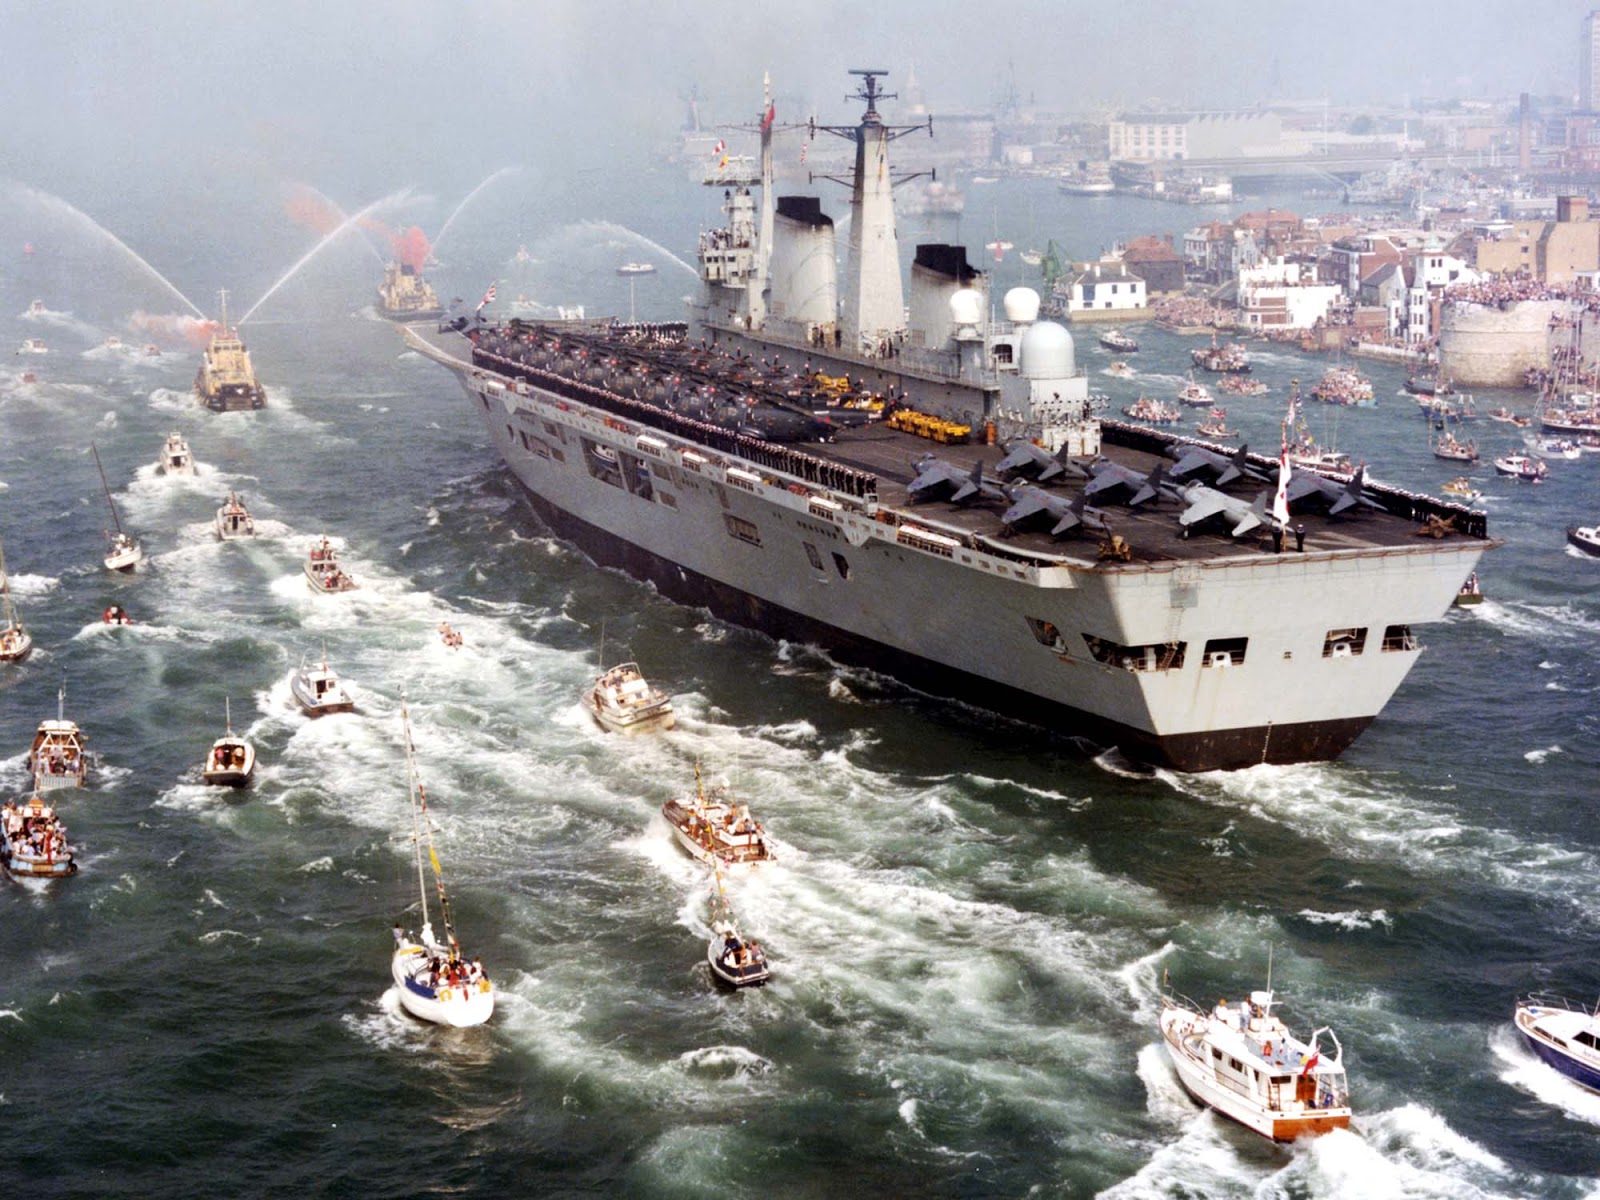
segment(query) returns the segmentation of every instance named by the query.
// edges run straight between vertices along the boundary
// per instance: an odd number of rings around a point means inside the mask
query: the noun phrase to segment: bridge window
[[[1408,624],[1389,625],[1385,631],[1382,646],[1383,652],[1404,651],[1414,651],[1419,648]]]
[[[1353,627],[1328,630],[1321,655],[1325,658],[1339,658],[1356,656],[1363,653],[1367,632],[1365,627]]]
[[[1243,638],[1210,639],[1206,644],[1202,663],[1204,667],[1226,667],[1242,665],[1245,660],[1248,638]]]

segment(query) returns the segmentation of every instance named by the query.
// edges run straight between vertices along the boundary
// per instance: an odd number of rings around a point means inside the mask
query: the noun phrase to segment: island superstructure
[[[545,522],[596,560],[651,581],[664,595],[781,638],[805,641],[923,688],[1150,761],[1193,771],[1330,758],[1342,752],[1379,713],[1422,652],[1415,626],[1441,619],[1490,540],[1483,514],[1385,487],[1326,482],[1295,505],[1302,544],[1179,523],[1182,503],[1157,486],[1141,501],[1139,484],[1194,443],[1098,418],[1068,330],[1038,317],[1038,294],[1018,287],[1004,296],[1005,322],[988,322],[988,281],[955,245],[918,245],[904,310],[897,256],[879,253],[894,238],[887,149],[892,133],[875,114],[877,72],[865,72],[852,194],[853,228],[844,299],[833,288],[832,224],[813,197],[771,197],[771,105],[762,124],[761,210],[743,182],[727,186],[728,226],[701,239],[705,293],[692,312],[705,344],[653,327],[508,324],[437,331],[407,325],[412,343],[458,372],[489,434]],[[811,381],[843,375],[951,428],[971,427],[982,444],[941,452],[925,438],[829,403]],[[1031,462],[1036,482],[998,475],[1001,463]],[[1251,455],[1258,477],[1277,465]]]
[[[220,292],[221,312],[220,321],[204,352],[194,385],[194,392],[201,403],[215,412],[262,409],[266,402],[266,393],[256,378],[247,348],[237,329],[230,327],[227,320],[226,290]]]

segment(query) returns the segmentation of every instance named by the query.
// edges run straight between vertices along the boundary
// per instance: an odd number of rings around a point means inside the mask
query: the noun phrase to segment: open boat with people
[[[224,504],[216,511],[215,528],[218,538],[225,541],[255,537],[256,532],[254,521],[243,501],[236,492],[231,490]]]
[[[1460,476],[1445,483],[1440,489],[1443,493],[1454,498],[1471,502],[1482,498],[1482,492],[1474,486],[1471,480],[1465,476]]]
[[[91,449],[102,483],[104,493],[115,527],[115,534],[107,530],[108,550],[102,561],[106,568],[114,571],[125,572],[134,570],[143,559],[142,545],[122,527],[96,447],[91,442]]]
[[[1182,1087],[1198,1102],[1264,1136],[1280,1142],[1349,1127],[1351,1114],[1341,1046],[1330,1028],[1319,1027],[1305,1040],[1297,1039],[1271,1010],[1277,1001],[1271,989],[1252,991],[1248,1000],[1231,1007],[1224,999],[1209,1014],[1187,1001],[1164,995],[1157,1025]],[[1332,1054],[1325,1054],[1320,1043],[1324,1034],[1332,1045]]]
[[[746,864],[775,861],[776,856],[760,822],[751,817],[748,805],[737,800],[726,783],[706,789],[698,763],[695,765],[695,791],[668,800],[662,807],[662,813],[680,842],[691,855],[707,864]]]
[[[1514,1011],[1514,1025],[1523,1044],[1542,1061],[1573,1082],[1591,1091],[1600,1092],[1600,1015],[1569,1004],[1563,1000],[1535,996],[1517,1000]]]
[[[256,754],[253,746],[245,739],[234,734],[231,725],[231,701],[225,699],[225,735],[214,741],[202,770],[202,778],[206,784],[216,786],[242,787],[248,783],[256,764]]]
[[[66,835],[66,828],[51,808],[37,792],[21,806],[9,800],[0,809],[0,863],[13,877],[49,880],[69,876],[79,869]]]
[[[64,681],[58,690],[58,718],[44,720],[39,724],[30,748],[30,763],[34,778],[35,791],[46,791],[85,786],[87,770],[87,759],[84,736],[75,722],[64,717]]]
[[[1213,332],[1210,345],[1191,349],[1191,360],[1194,366],[1217,374],[1242,374],[1250,372],[1251,368],[1247,352],[1243,346],[1237,343],[1219,345]]]
[[[158,474],[195,476],[197,472],[192,453],[186,440],[180,432],[175,431],[168,434],[161,449],[157,467]]]
[[[1175,406],[1142,396],[1122,409],[1123,414],[1131,419],[1163,426],[1177,424],[1181,419],[1181,411]],[[1208,396],[1207,405],[1211,404]]]
[[[1448,461],[1471,463],[1478,461],[1480,454],[1475,441],[1460,441],[1453,432],[1446,432],[1443,437],[1431,440],[1431,447],[1434,457]]]
[[[130,614],[119,604],[114,603],[107,606],[102,613],[102,620],[103,624],[114,626],[130,626],[135,623]]]
[[[33,639],[23,625],[14,608],[9,586],[9,576],[4,564],[3,547],[0,547],[0,605],[4,605],[0,612],[0,662],[20,662],[27,658],[33,649]]]
[[[325,534],[310,549],[302,569],[312,590],[324,594],[351,591],[359,586],[338,564],[336,550]]]
[[[715,978],[729,987],[736,989],[764,985],[770,977],[770,971],[764,951],[759,944],[743,936],[738,927],[720,869],[715,869],[713,888],[710,898],[710,934],[706,952],[708,964]]]
[[[391,973],[403,1009],[421,1021],[461,1028],[485,1024],[494,1011],[496,992],[477,957],[469,959],[462,950],[451,919],[449,900],[436,847],[425,788],[419,777],[408,712],[402,700],[402,720],[413,827],[413,841],[422,921],[419,936],[395,925]],[[445,938],[441,943],[435,936],[430,917],[423,850],[424,841],[439,902]]]
[[[670,695],[646,682],[636,663],[628,662],[611,667],[596,678],[583,699],[583,705],[606,731],[628,734],[670,729],[676,725]]]
[[[1464,581],[1453,602],[1456,607],[1471,607],[1481,604],[1485,598],[1476,572],[1472,572]]]
[[[353,698],[324,659],[320,665],[302,665],[290,678],[291,693],[304,712],[314,718],[329,714],[353,712],[355,705]]]
[[[1213,407],[1205,419],[1195,425],[1197,432],[1206,437],[1215,440],[1224,440],[1238,437],[1238,431],[1229,428],[1226,423],[1226,410],[1221,407]]]

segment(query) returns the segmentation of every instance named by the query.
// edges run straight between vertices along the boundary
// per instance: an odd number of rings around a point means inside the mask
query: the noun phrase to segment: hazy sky
[[[770,70],[785,108],[816,106],[825,119],[848,120],[846,67],[883,66],[899,84],[912,64],[933,108],[991,107],[1012,77],[1023,100],[1086,112],[1153,101],[1202,106],[1258,103],[1278,80],[1280,96],[1363,103],[1419,96],[1575,92],[1579,25],[1590,5],[1552,0],[1348,0],[1334,5],[1262,0],[1023,0],[1017,3],[811,0],[807,3],[477,0],[451,4],[280,0],[259,4],[157,2],[65,4],[2,0],[5,177],[52,187],[134,171],[246,170],[378,188],[397,180],[462,179],[528,157],[594,164],[670,140],[694,85],[717,120],[743,117],[755,110],[762,70]]]

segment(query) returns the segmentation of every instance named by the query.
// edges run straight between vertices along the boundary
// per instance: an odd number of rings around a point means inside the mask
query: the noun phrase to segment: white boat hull
[[[406,942],[397,946],[392,960],[391,971],[402,1007],[415,1018],[431,1023],[459,1028],[482,1025],[492,1017],[495,1004],[495,993],[492,982],[486,978],[471,984],[434,988],[412,976],[425,974],[431,954],[427,948],[412,942]]]
[[[249,782],[256,764],[256,756],[253,746],[239,738],[224,738],[216,741],[202,771],[202,778],[206,784],[214,786],[242,787]],[[223,760],[226,765],[218,765],[217,750],[224,748],[240,748],[243,752],[242,756],[228,756]]]
[[[18,626],[10,639],[0,645],[0,662],[21,662],[30,655],[34,644],[31,635]]]
[[[677,726],[670,700],[645,708],[622,710],[597,702],[591,696],[584,699],[584,705],[596,722],[609,732],[631,735],[668,730]]]
[[[714,932],[707,946],[707,961],[714,976],[723,983],[736,989],[763,985],[770,979],[770,971],[763,954],[742,966],[727,960],[724,935]]]
[[[315,717],[336,713],[345,713],[354,711],[354,700],[340,683],[318,694],[311,680],[304,674],[298,673],[291,677],[290,685],[292,695],[301,708],[308,716]]]
[[[143,558],[142,547],[137,544],[128,549],[108,554],[103,560],[105,567],[110,570],[120,572],[128,572],[134,570],[139,565]]]

